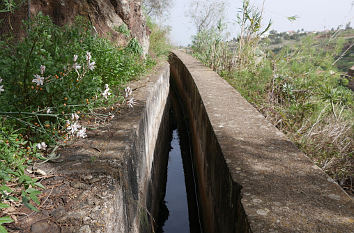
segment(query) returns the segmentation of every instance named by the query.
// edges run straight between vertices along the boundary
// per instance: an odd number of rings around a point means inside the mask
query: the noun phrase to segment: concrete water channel
[[[25,226],[37,230],[39,225],[56,226],[54,230],[31,231],[37,233],[51,232],[150,233],[170,229],[175,223],[191,233],[287,232],[308,232],[349,233],[354,232],[354,200],[307,157],[282,133],[272,125],[233,88],[215,73],[184,52],[174,50],[169,59],[169,63],[162,64],[154,74],[131,84],[137,104],[119,115],[107,125],[88,132],[88,138],[60,151],[60,162],[44,164],[39,168],[54,176],[48,184],[59,183],[56,187],[48,191],[47,203],[54,203],[56,207],[53,211],[32,214]],[[182,190],[182,197],[175,206],[184,206],[184,213],[179,216],[172,207],[172,197],[168,193],[177,194],[176,189]],[[177,145],[178,134],[182,156],[178,163],[173,163],[178,156],[174,155]],[[177,168],[181,172],[175,177],[169,173]],[[170,215],[165,222],[168,207]],[[176,127],[182,123],[184,127]],[[171,157],[169,166],[169,152]]]
[[[157,233],[203,233],[198,203],[197,182],[193,165],[192,151],[188,128],[188,123],[183,116],[183,105],[178,101],[179,97],[175,91],[170,89],[171,100],[170,119],[170,127],[169,129],[171,133],[170,150],[168,154],[168,165],[166,169],[167,178],[165,186],[165,195],[164,200],[160,203],[158,221],[158,226]]]
[[[176,98],[171,98],[179,103],[181,115],[177,115],[177,119],[183,119],[188,133],[191,151],[190,161],[195,183],[196,197],[198,214],[192,216],[197,216],[202,232],[348,232],[354,232],[353,207],[353,200],[331,179],[307,157],[297,149],[295,145],[273,126],[229,85],[214,72],[205,67],[189,55],[176,50],[170,57],[170,92],[175,93]],[[189,232],[199,232],[193,229]]]
[[[188,156],[182,156],[189,208],[189,225],[186,221],[187,213],[183,218],[172,212],[186,205],[182,177],[181,164],[177,165],[180,171],[179,175],[171,177],[171,183],[167,182],[166,200],[171,212],[166,222],[166,232],[202,232],[206,233],[221,232],[354,232],[353,219],[353,200],[332,180],[307,157],[297,149],[294,144],[273,126],[229,85],[214,72],[204,66],[190,56],[180,51],[175,51],[170,57],[170,98],[177,120],[182,126],[188,147]],[[178,195],[178,189],[182,192],[181,198],[174,204],[169,202]],[[174,159],[170,158],[169,169],[174,169]],[[173,149],[169,156],[175,156]],[[171,191],[175,196],[169,196]],[[188,229],[188,225],[195,228]]]

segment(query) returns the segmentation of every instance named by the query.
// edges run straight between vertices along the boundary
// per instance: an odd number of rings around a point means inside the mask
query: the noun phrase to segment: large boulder
[[[0,13],[0,22],[1,20],[0,33],[6,33],[12,31],[16,37],[20,37],[24,36],[24,31],[21,25],[22,20],[37,14],[39,12],[43,12],[43,14],[48,15],[52,18],[54,23],[58,25],[63,25],[72,23],[77,15],[85,17],[92,23],[94,30],[102,36],[106,36],[119,45],[124,45],[128,42],[128,38],[124,34],[116,32],[118,27],[125,23],[130,30],[132,36],[137,38],[143,48],[144,54],[148,53],[149,43],[149,35],[150,33],[146,25],[146,21],[142,11],[142,0],[32,0],[27,2],[13,14],[7,13]]]

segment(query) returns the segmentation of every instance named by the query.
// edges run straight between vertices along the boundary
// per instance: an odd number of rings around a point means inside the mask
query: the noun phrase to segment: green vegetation
[[[325,49],[329,49],[330,53],[333,46],[334,47],[339,40],[343,44],[341,53],[335,55],[335,59],[334,63],[339,70],[343,72],[347,72],[349,68],[354,65],[354,30],[348,24],[345,29],[338,28],[337,30],[331,29],[333,30],[322,32],[305,32],[303,29],[296,32],[277,32],[274,30],[270,31],[268,37],[262,39],[262,42],[267,43],[269,49],[276,53],[280,51],[284,46],[296,46],[304,39],[309,36],[313,37],[314,41],[318,44],[326,44]]]
[[[0,13],[9,12],[15,12],[13,11],[23,5],[26,1],[27,0],[2,0],[0,3]]]
[[[168,36],[170,29],[167,27],[162,27],[152,21],[150,17],[148,17],[147,22],[148,27],[151,31],[150,40],[150,44],[149,51],[150,55],[154,58],[158,58],[167,59],[168,56],[171,50],[171,46],[169,40],[168,41]]]
[[[339,36],[332,36],[319,40],[316,35],[309,35],[305,34],[296,39],[297,43],[284,43],[281,48],[274,50],[274,42],[277,38],[273,32],[267,39],[262,40],[261,35],[269,29],[269,23],[265,30],[261,30],[261,14],[256,8],[250,7],[249,2],[246,0],[238,16],[241,32],[240,36],[232,41],[227,41],[224,36],[225,30],[221,23],[216,27],[201,31],[195,36],[191,47],[193,55],[217,72],[233,86],[270,121],[281,130],[324,170],[343,185],[348,182],[353,174],[354,163],[353,152],[353,111],[354,97],[352,91],[342,85],[348,81],[341,77],[341,73],[335,65],[335,61],[343,51],[343,47],[346,42]]]
[[[55,159],[57,148],[68,140],[76,137],[81,138],[86,138],[86,128],[80,125],[78,119],[87,116],[109,119],[113,113],[109,112],[95,111],[95,109],[106,106],[111,106],[115,103],[126,104],[131,108],[135,103],[129,87],[124,88],[131,80],[148,71],[155,65],[157,56],[166,54],[165,50],[154,50],[165,41],[164,36],[155,24],[149,23],[154,27],[151,35],[156,44],[152,46],[154,59],[149,56],[143,60],[142,47],[136,38],[131,37],[128,29],[123,27],[117,30],[131,39],[126,47],[118,47],[108,40],[97,36],[91,29],[91,25],[81,18],[77,18],[76,22],[71,26],[61,27],[54,25],[49,17],[39,14],[30,21],[24,23],[27,35],[24,39],[17,41],[9,35],[1,35],[0,42],[0,178],[0,209],[8,208],[11,203],[21,203],[36,212],[40,201],[38,197],[44,187],[40,183],[41,177],[32,172],[29,166],[37,162]],[[0,214],[0,232],[6,232],[2,224],[12,222],[11,218]]]

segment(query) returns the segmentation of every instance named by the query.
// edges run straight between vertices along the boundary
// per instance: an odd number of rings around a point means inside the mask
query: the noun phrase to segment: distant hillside
[[[267,44],[269,49],[276,53],[280,51],[284,46],[296,46],[301,40],[307,36],[311,35],[317,40],[319,45],[327,44],[330,47],[335,46],[335,43],[339,42],[343,43],[343,47],[341,51],[338,55],[336,65],[339,70],[343,72],[347,72],[354,64],[354,29],[348,28],[347,29],[333,30],[335,29],[319,32],[306,32],[302,30],[285,32],[278,32],[274,30],[270,31],[268,37],[263,39],[263,42]]]

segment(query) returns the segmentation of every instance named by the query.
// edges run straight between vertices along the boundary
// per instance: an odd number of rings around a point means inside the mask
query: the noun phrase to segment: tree
[[[351,24],[351,22],[348,22],[345,27],[345,30],[349,30],[352,29]]]
[[[262,29],[263,21],[263,7],[261,11],[255,6],[251,5],[250,0],[243,0],[243,5],[239,10],[237,16],[237,22],[241,29],[239,37],[238,49],[235,55],[236,62],[239,68],[247,67],[250,63],[250,61],[253,61],[256,55],[256,51],[258,50],[258,43],[262,35],[267,32],[270,28],[272,24],[270,20],[265,28],[266,29]]]
[[[143,3],[146,14],[152,17],[161,17],[166,14],[171,6],[172,2],[173,1],[167,0],[144,0]]]
[[[277,33],[278,32],[274,29],[272,30],[270,30],[269,33],[271,35],[276,35]]]
[[[187,15],[191,18],[192,22],[196,27],[198,32],[204,31],[216,26],[223,18],[224,16],[224,8],[225,4],[223,1],[219,0],[212,0],[210,1],[206,0],[193,0],[190,5],[190,9]]]

